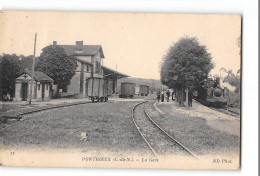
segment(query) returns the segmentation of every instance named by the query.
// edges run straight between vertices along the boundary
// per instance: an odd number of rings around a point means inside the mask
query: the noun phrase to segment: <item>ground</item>
[[[44,149],[48,148],[80,150],[80,152],[105,150],[116,153],[133,153],[146,154],[150,152],[146,144],[141,137],[134,125],[131,114],[134,106],[145,99],[138,98],[132,99],[126,99],[112,98],[108,102],[90,103],[39,112],[38,113],[24,116],[23,120],[11,127],[3,130],[1,135],[5,146],[26,147],[32,147]],[[240,144],[240,119],[217,112],[194,102],[192,108],[186,107],[181,107],[174,102],[154,104],[155,100],[151,97],[144,97],[149,100],[148,112],[154,120],[183,144],[192,151],[198,155],[235,152],[238,153]]]
[[[177,102],[172,102],[157,103],[152,105],[154,107],[149,109],[150,114],[153,118],[158,124],[182,143],[192,151],[198,155],[221,154],[227,154],[234,153],[239,154],[240,146],[240,118],[236,118],[213,110],[198,103],[193,102],[193,107],[179,107]]]
[[[131,117],[131,110],[134,105],[138,103],[138,101],[125,102],[119,101],[112,101],[105,103],[92,103],[57,109],[46,111],[31,115],[27,115],[26,119],[16,124],[14,128],[9,128],[4,131],[4,145],[8,146],[25,147],[29,147],[31,146],[43,148],[47,147],[58,148],[66,148],[88,150],[109,150],[113,152],[125,151],[146,152],[146,145],[142,140],[134,126]],[[85,132],[87,136],[86,140],[81,140],[81,133],[83,133]]]

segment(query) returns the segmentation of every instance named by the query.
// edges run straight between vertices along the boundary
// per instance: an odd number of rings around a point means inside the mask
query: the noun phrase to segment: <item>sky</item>
[[[152,79],[160,79],[160,71],[159,67],[163,57],[171,45],[179,40],[182,36],[197,37],[201,44],[206,46],[213,59],[215,67],[211,72],[212,75],[219,74],[221,68],[232,69],[235,74],[240,67],[241,62],[239,52],[238,39],[241,35],[241,17],[238,15],[176,14],[144,13],[127,13],[63,12],[56,12],[10,11],[5,11],[0,14],[1,25],[0,28],[1,33],[0,44],[0,53],[24,55],[32,55],[34,47],[34,36],[37,32],[36,56],[41,55],[41,49],[57,40],[57,44],[67,45],[74,45],[76,41],[83,40],[84,44],[89,45],[102,45],[103,51],[105,56],[104,65],[111,68],[128,75],[132,77]]]

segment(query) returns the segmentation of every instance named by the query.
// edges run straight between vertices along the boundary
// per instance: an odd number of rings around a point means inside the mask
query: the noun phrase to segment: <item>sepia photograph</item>
[[[55,167],[110,168],[173,169],[239,170],[241,161],[241,146],[242,40],[242,16],[238,14],[188,14],[166,13],[87,12],[29,11],[1,11],[0,16],[1,25],[0,52],[0,97],[1,101],[0,116],[0,164],[4,166]]]

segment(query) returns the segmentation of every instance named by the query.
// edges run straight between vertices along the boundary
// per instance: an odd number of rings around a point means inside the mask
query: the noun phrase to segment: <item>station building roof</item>
[[[104,55],[101,45],[83,45],[83,41],[76,41],[76,44],[74,45],[58,45],[56,41],[53,41],[53,45],[56,45],[61,47],[64,48],[66,53],[70,55],[79,56],[91,56],[96,55],[99,51],[101,59],[102,58],[105,58]]]
[[[34,71],[34,77],[33,77],[36,81],[41,82],[48,82],[52,83],[54,82],[52,78],[51,78],[47,75],[42,72],[38,71]],[[32,71],[26,70],[21,74],[17,77],[17,78],[21,76],[21,75],[28,74],[30,77],[32,73],[30,72]]]
[[[98,54],[98,52],[100,53],[100,57],[103,58],[104,58],[104,54],[101,45],[83,45],[83,41],[76,41],[76,45],[57,45],[57,41],[53,41],[53,45],[56,45],[61,47],[64,48],[66,53],[70,55],[79,56],[92,56]],[[113,79],[119,79],[125,77],[129,77],[128,75],[124,74],[109,68],[102,65],[103,66],[101,66],[104,72],[104,78]],[[81,58],[76,58],[76,60],[90,65],[93,65],[93,63],[80,59]]]
[[[104,74],[104,78],[115,79],[119,79],[125,77],[129,77],[128,75],[124,74],[109,68],[102,65],[101,67],[103,68]]]

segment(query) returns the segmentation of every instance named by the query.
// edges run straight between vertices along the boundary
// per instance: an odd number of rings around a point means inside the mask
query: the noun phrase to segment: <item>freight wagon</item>
[[[140,85],[139,95],[144,96],[145,95],[146,97],[149,93],[149,86],[145,85]]]
[[[112,88],[110,82],[110,80],[101,78],[89,78],[86,83],[87,85],[87,89],[86,91],[87,95],[92,101],[93,103],[96,99],[96,101],[101,101],[101,102],[105,101],[105,102],[107,101],[109,96],[112,94]]]
[[[134,83],[124,82],[122,83],[121,84],[121,92],[119,96],[121,98],[126,98],[130,97],[128,98],[133,98],[135,93],[135,85]]]

